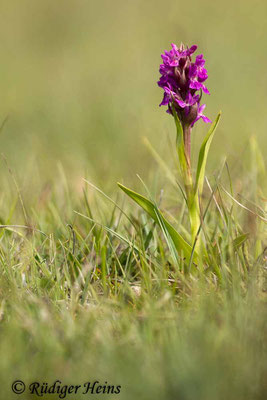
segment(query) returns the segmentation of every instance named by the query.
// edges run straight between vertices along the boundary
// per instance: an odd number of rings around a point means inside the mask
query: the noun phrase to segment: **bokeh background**
[[[122,398],[135,399],[264,400],[266,378],[264,335],[266,328],[266,295],[264,279],[264,249],[267,245],[263,222],[234,203],[222,190],[218,191],[219,215],[206,184],[203,196],[203,213],[208,210],[204,225],[209,263],[204,275],[202,262],[192,280],[182,261],[180,271],[173,262],[164,235],[147,220],[140,208],[118,191],[117,180],[145,194],[145,190],[135,174],[140,175],[168,219],[187,240],[189,228],[184,199],[177,187],[168,183],[165,172],[160,170],[142,139],[146,137],[170,167],[174,169],[175,129],[172,118],[160,107],[163,92],[158,86],[160,55],[172,42],[198,45],[207,60],[209,96],[202,96],[207,104],[206,115],[213,120],[221,109],[223,116],[210,149],[207,170],[212,187],[216,188],[213,177],[221,167],[223,158],[227,156],[229,172],[224,167],[220,183],[242,203],[263,217],[266,197],[262,164],[256,148],[251,158],[249,138],[255,135],[265,158],[267,141],[267,0],[54,0],[0,0],[0,128],[0,218],[0,389],[6,393],[3,399],[13,398],[10,386],[14,380],[52,382],[57,379],[74,384],[92,379],[123,384]],[[137,226],[136,232],[126,218],[104,197],[84,183],[83,177],[88,178],[114,199]],[[194,158],[208,126],[199,121],[194,130],[193,145]],[[132,245],[127,247],[109,229],[115,230],[145,251],[135,256]],[[93,224],[73,211],[88,215],[97,222]],[[217,280],[212,272],[218,269],[223,278]],[[238,248],[247,233],[250,238]],[[108,233],[97,224],[108,226]]]
[[[227,155],[231,167],[235,170],[244,162],[249,136],[256,135],[262,149],[266,148],[267,106],[267,48],[267,2],[262,0],[187,1],[131,0],[44,0],[1,0],[0,9],[0,122],[8,118],[1,132],[1,150],[9,164],[19,177],[21,184],[27,180],[29,189],[53,179],[60,164],[70,180],[78,181],[83,176],[88,176],[105,186],[112,185],[119,179],[130,180],[137,172],[146,180],[154,165],[150,154],[142,142],[142,137],[146,136],[163,157],[169,159],[168,138],[173,141],[175,134],[172,119],[158,106],[163,94],[156,84],[159,74],[160,55],[164,49],[169,49],[172,42],[198,45],[207,60],[209,96],[205,96],[206,113],[212,120],[219,110],[223,110],[223,118],[215,138],[209,162],[209,169],[216,167],[223,156]],[[194,145],[195,150],[208,127],[201,121],[195,130]],[[4,179],[8,174],[5,162],[0,162],[0,179]]]

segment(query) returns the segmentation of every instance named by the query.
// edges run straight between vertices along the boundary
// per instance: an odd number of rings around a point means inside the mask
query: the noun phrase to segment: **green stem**
[[[187,124],[183,126],[184,152],[185,150],[186,163],[185,180],[185,187],[187,198],[187,203],[189,214],[191,230],[191,241],[193,246],[200,224],[200,213],[198,200],[198,196],[194,192],[194,187],[192,179],[191,166],[191,130],[192,130],[191,126]]]
[[[191,127],[188,125],[183,125],[183,134],[184,148],[185,160],[183,173],[184,177],[184,182],[187,199],[189,199],[191,195],[192,189],[192,184],[191,163]]]
[[[192,177],[191,168],[191,128],[190,124],[181,122],[176,113],[174,106],[172,104],[173,113],[177,131],[176,142],[177,152],[181,171],[185,189],[186,200],[189,214],[191,229],[191,240],[193,245],[200,225],[200,217],[198,200],[198,196],[194,189],[194,185]]]
[[[192,193],[192,195],[188,200],[188,206],[189,214],[191,229],[191,241],[192,245],[194,244],[199,228],[201,222],[200,219],[200,211],[198,199],[198,196]],[[198,241],[196,245],[196,249],[198,249],[200,244],[200,240],[198,238]]]
[[[188,167],[188,171],[191,177],[191,132],[192,128],[188,124],[183,126],[184,140],[184,144],[186,159]]]

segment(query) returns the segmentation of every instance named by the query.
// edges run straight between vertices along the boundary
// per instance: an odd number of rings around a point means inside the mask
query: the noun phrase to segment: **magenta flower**
[[[211,123],[212,121],[207,117],[202,114],[204,113],[202,113],[206,106],[204,103],[203,105],[199,106],[198,109],[197,118],[193,121],[192,126],[200,119],[201,119],[206,123]]]
[[[195,62],[193,62],[191,57],[198,47],[194,45],[190,48],[186,48],[182,43],[179,50],[175,44],[172,44],[172,49],[161,55],[163,62],[160,66],[159,71],[161,75],[158,84],[164,91],[163,99],[159,106],[165,105],[169,106],[167,112],[172,114],[172,108],[172,103],[184,128],[191,127],[200,119],[207,123],[211,121],[206,117],[202,113],[206,105],[200,105],[200,101],[203,93],[210,94],[204,83],[208,77],[207,71],[204,67],[205,61],[202,54],[197,56],[196,57]]]

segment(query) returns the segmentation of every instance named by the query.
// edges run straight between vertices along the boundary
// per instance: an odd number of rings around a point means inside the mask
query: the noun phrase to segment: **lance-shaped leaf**
[[[212,124],[200,148],[198,162],[196,176],[195,189],[195,193],[201,195],[202,193],[205,174],[206,163],[209,150],[213,137],[221,116],[221,112],[219,112],[219,113],[215,120]]]
[[[173,103],[171,105],[174,118],[177,132],[176,141],[176,145],[180,166],[183,174],[185,174],[185,172],[187,168],[187,162],[185,153],[184,142],[184,137],[183,128],[181,123],[175,110]]]
[[[176,250],[179,255],[183,255],[187,261],[189,261],[192,253],[192,248],[176,230],[166,219],[162,214],[156,205],[151,201],[145,197],[135,192],[130,189],[119,183],[118,182],[118,186],[130,197],[149,214],[152,218],[161,228],[165,234],[167,233],[171,239],[174,245]],[[193,257],[194,260],[197,260],[197,254],[198,253],[194,252]]]

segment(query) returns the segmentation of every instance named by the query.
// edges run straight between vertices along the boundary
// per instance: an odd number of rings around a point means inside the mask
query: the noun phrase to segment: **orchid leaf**
[[[212,124],[202,144],[200,149],[199,154],[197,169],[195,187],[195,194],[197,194],[197,192],[200,196],[202,193],[204,181],[207,158],[209,150],[213,137],[221,116],[221,112],[219,112],[219,113],[215,120]]]
[[[174,245],[176,250],[179,255],[183,254],[186,260],[189,261],[192,253],[192,249],[191,245],[186,242],[185,240],[176,230],[166,219],[156,205],[151,201],[145,197],[135,192],[130,189],[119,183],[118,182],[118,186],[130,197],[142,208],[144,209],[161,228],[165,234],[167,233],[171,239]],[[198,259],[196,251],[193,256],[194,260]]]
[[[179,160],[182,172],[185,173],[185,172],[187,168],[187,164],[185,152],[184,143],[184,137],[183,128],[181,123],[176,112],[173,103],[172,106],[172,111],[174,118],[177,132],[176,141],[176,146]]]

